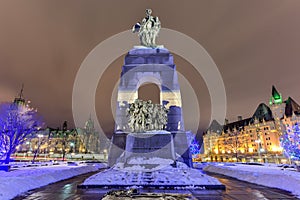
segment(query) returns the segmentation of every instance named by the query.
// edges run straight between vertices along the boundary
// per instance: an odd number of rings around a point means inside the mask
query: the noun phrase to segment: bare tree
[[[22,144],[29,135],[37,133],[40,128],[43,125],[38,116],[36,111],[23,101],[16,101],[12,103],[5,103],[0,106],[0,138],[1,152],[0,156],[4,159],[4,163],[7,164],[10,162],[10,157],[15,151],[18,145]]]
[[[37,135],[38,140],[34,151],[34,155],[32,161],[32,163],[34,163],[36,158],[40,151],[40,147],[45,144],[45,143],[49,141],[50,137],[50,131],[48,135],[45,135],[41,133],[35,134],[35,138]]]
[[[238,154],[241,148],[243,148],[245,146],[245,142],[246,142],[244,138],[240,133],[241,131],[235,128],[234,128],[232,132],[228,133],[227,137],[224,140],[224,144],[227,150],[230,150],[228,151],[233,152],[236,159],[237,162],[238,160]]]

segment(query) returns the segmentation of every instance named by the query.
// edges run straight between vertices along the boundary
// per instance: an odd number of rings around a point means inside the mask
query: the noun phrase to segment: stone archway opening
[[[158,85],[154,83],[146,83],[142,85],[138,88],[138,99],[140,99],[145,101],[150,100],[155,104],[160,104],[160,89]]]

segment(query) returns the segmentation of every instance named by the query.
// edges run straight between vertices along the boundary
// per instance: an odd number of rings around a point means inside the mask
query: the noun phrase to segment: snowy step
[[[149,171],[136,170],[128,171],[113,169],[112,168],[101,172],[92,176],[85,180],[83,184],[78,187],[85,188],[104,188],[102,187],[119,188],[130,187],[135,186],[147,188],[147,187],[162,188],[188,188],[211,189],[225,189],[225,186],[221,184],[218,180],[205,174],[198,170],[186,167],[187,168],[175,168],[170,166],[159,170],[149,172]],[[136,167],[136,169],[141,169],[140,167]]]

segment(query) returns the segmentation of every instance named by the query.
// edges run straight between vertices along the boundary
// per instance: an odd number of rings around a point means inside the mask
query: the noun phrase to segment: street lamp
[[[258,150],[258,156],[261,163],[261,153],[260,155],[261,151],[261,147],[260,143],[261,145],[261,141],[259,138],[258,140],[254,140],[256,141],[254,142],[258,144],[258,148],[257,152]],[[258,134],[258,136],[259,136],[259,135]]]

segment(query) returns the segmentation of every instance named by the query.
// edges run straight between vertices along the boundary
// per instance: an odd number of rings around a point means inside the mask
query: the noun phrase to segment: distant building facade
[[[77,154],[96,153],[100,153],[100,135],[96,131],[94,127],[94,123],[90,117],[86,123],[84,128],[68,129],[67,125],[67,121],[64,122],[62,128],[52,128],[48,127],[46,128],[40,129],[37,133],[29,135],[25,140],[25,142],[17,146],[15,155],[18,157],[21,155],[25,158],[28,156],[33,156],[36,152],[38,155],[42,155],[46,158],[56,157],[60,157],[63,153],[73,155]],[[15,98],[13,102],[16,104],[25,104],[26,102],[23,96],[23,84],[22,88],[18,97]]]
[[[47,156],[48,158],[60,156],[64,152],[71,155],[78,154],[82,154],[91,153],[96,154],[100,152],[100,140],[98,132],[95,131],[93,120],[92,122],[91,117],[86,123],[84,128],[71,129],[67,129],[65,122],[63,128],[58,128],[54,129],[49,127],[40,131],[32,136],[27,138],[25,142],[17,147],[17,155],[24,154],[28,156],[32,155],[35,151],[38,151],[38,154]]]
[[[78,135],[77,131],[74,129],[68,130],[58,129],[49,128],[41,130],[33,136],[27,138],[25,142],[17,147],[17,153],[24,153],[28,155],[32,154],[36,151],[38,151],[38,154],[47,154],[50,158],[52,154],[53,155],[62,154],[64,150],[66,154],[71,154],[84,153],[85,149],[83,143]]]
[[[280,145],[280,137],[287,126],[291,126],[300,121],[300,107],[290,96],[287,100],[283,101],[281,94],[277,90],[273,85],[272,90],[272,94],[269,101],[269,106],[263,103],[258,106],[252,117],[243,119],[239,116],[237,121],[230,123],[226,119],[223,127],[218,122],[214,120],[203,136],[204,148],[204,159],[208,161],[223,162],[274,162],[278,163],[282,162],[286,162],[286,158],[283,155],[283,150]]]
[[[78,128],[77,130],[79,137],[83,143],[83,145],[85,149],[85,153],[100,153],[100,135],[95,129],[94,125],[94,121],[90,117],[86,123],[85,122],[85,126],[82,130],[82,128]]]

